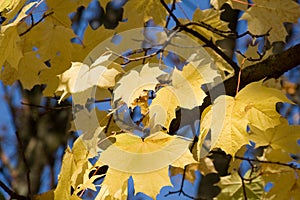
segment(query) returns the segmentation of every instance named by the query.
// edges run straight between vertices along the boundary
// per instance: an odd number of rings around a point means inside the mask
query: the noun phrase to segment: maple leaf
[[[167,12],[163,6],[161,5],[160,1],[154,0],[147,0],[149,1],[141,0],[130,0],[125,4],[124,8],[125,14],[124,12],[125,17],[128,17],[128,21],[132,24],[136,24],[140,28],[144,23],[151,19],[153,19],[156,25],[163,25],[166,19],[167,13]],[[167,0],[165,1],[167,4],[172,3],[172,0]],[[133,21],[134,20],[138,23],[134,23]]]
[[[47,67],[41,59],[37,58],[37,56],[35,52],[26,52],[25,54],[24,52],[24,57],[21,58],[20,63],[18,69],[18,78],[21,82],[23,87],[26,89],[32,89],[36,84],[40,83],[40,79],[39,75],[41,71],[46,70],[47,70]]]
[[[287,124],[285,125],[280,125],[273,128],[268,128],[267,130],[263,131],[259,129],[254,126],[250,126],[251,133],[250,138],[255,143],[257,147],[262,146],[270,146],[274,149],[281,149],[291,153],[296,154],[300,152],[300,147],[297,142],[300,138],[300,126],[291,126]]]
[[[63,100],[67,95],[82,92],[96,86],[100,88],[104,88],[105,89],[110,88],[115,86],[115,77],[119,74],[123,72],[121,66],[113,62],[107,61],[112,54],[101,56],[90,66],[79,62],[73,62],[71,68],[66,71],[58,76],[60,83],[55,92],[63,92],[59,101]]]
[[[222,31],[230,31],[230,29],[228,27],[228,23],[224,21],[220,20],[220,17],[221,11],[220,11],[213,9],[209,9],[203,10],[197,9],[194,13],[193,17],[193,21],[200,23],[204,23],[204,24],[208,25],[214,29],[216,29]],[[195,25],[194,28],[204,36],[209,39],[211,39],[214,41],[222,39],[223,37],[211,31],[209,31],[205,28],[198,26]]]
[[[15,16],[20,10],[24,5],[26,1],[27,0],[4,0],[0,2],[0,10],[1,16],[6,18],[6,21],[3,23],[6,24],[15,17]],[[35,4],[37,3],[32,2],[28,4],[32,4],[31,5],[34,3]]]
[[[150,67],[149,64],[144,64],[146,65],[143,65],[140,71],[132,70],[127,74],[122,77],[118,82],[118,85],[114,91],[114,101],[120,99],[128,105],[129,107],[134,106],[135,99],[137,99],[145,90],[147,91],[152,90],[154,91],[156,86],[159,82],[157,78],[161,75],[166,74],[166,73],[161,70],[157,67]]]
[[[234,9],[242,10],[245,11],[247,9],[248,5],[247,6],[248,2],[247,0],[241,0],[237,1],[233,0],[211,0],[210,4],[214,6],[214,8],[215,8],[219,10],[223,5],[223,4],[227,3],[228,4]]]
[[[72,185],[76,188],[76,181],[80,174],[84,173],[88,166],[88,160],[89,154],[81,139],[77,139],[73,145],[72,152],[69,147],[68,147],[65,152],[62,163],[62,168],[60,172],[58,180],[58,184],[54,192],[55,199],[72,199],[71,196],[70,189]]]
[[[75,0],[77,1],[71,0],[46,0],[46,3],[49,9],[48,8],[47,13],[55,12],[54,13],[54,17],[60,21],[65,27],[70,27],[71,25],[71,21],[69,15],[70,13],[75,12],[78,7],[83,6],[87,7],[88,3],[90,3],[90,0]]]
[[[10,66],[16,69],[18,69],[18,65],[20,60],[23,56],[23,54],[21,46],[21,39],[18,32],[18,25],[23,19],[27,17],[27,16],[26,12],[32,8],[36,3],[37,2],[32,2],[23,7],[19,14],[16,18],[12,23],[6,25],[2,25],[0,28],[0,66],[2,66],[6,60],[10,65]]]
[[[244,68],[251,65],[255,64],[259,62],[261,62],[267,58],[272,54],[272,49],[267,50],[263,56],[262,58],[258,52],[259,52],[259,43],[255,44],[257,45],[249,45],[248,48],[244,54],[244,56],[243,56],[239,54],[235,54],[237,55],[237,59],[240,67],[241,65]],[[248,59],[254,59],[256,61],[251,61]],[[247,59],[245,60],[244,60],[246,56]],[[242,64],[243,62],[243,66]]]
[[[244,187],[241,178],[237,171],[236,171],[230,175],[223,177],[221,177],[221,181],[217,185],[222,189],[220,194],[217,197],[217,199],[232,200],[232,199],[236,200],[240,199],[244,199],[244,189],[248,199],[261,199],[263,191],[263,185],[262,181],[260,177],[256,178],[250,182],[248,181],[244,181]],[[251,173],[250,170],[243,176],[247,178],[248,178]]]
[[[280,160],[281,163],[289,163],[293,161],[289,153],[285,151],[280,149],[275,149],[267,148],[263,158],[259,160],[275,162],[273,163],[260,163],[260,172],[262,175],[262,180],[266,183],[272,183],[272,187],[269,191],[264,193],[264,198],[269,199],[297,199],[299,196],[300,183],[299,179],[300,171],[299,169],[294,169],[286,166],[275,164]]]
[[[265,34],[270,30],[270,35],[268,38],[271,43],[278,41],[285,41],[285,39],[288,34],[284,26],[285,22],[297,23],[298,19],[300,16],[300,8],[299,4],[291,0],[282,1],[280,0],[252,0],[255,4],[250,7],[240,18],[248,21],[248,28],[251,33],[259,35]]]
[[[109,38],[114,34],[115,34],[115,30],[105,29],[104,26],[99,27],[98,29],[94,30],[89,26],[85,30],[83,38],[80,44],[72,43],[73,48],[72,51],[72,61],[75,61],[82,62],[93,49],[102,42]],[[101,55],[106,51],[101,49],[97,51],[97,55]]]
[[[211,134],[216,142],[211,148],[218,147],[222,149],[227,153],[234,155],[237,150],[242,146],[249,143],[249,135],[246,130],[249,123],[263,130],[278,125],[282,122],[280,114],[277,112],[275,107],[277,102],[291,102],[288,98],[278,90],[272,88],[268,88],[262,85],[262,82],[253,82],[244,88],[234,97],[226,96],[222,95],[217,98],[214,103],[211,111],[205,115],[202,122],[201,131],[207,131],[211,130]],[[221,117],[218,113],[225,113],[225,115]]]
[[[210,67],[210,64],[201,65],[201,61],[197,63],[191,62],[183,67],[183,71],[180,71],[175,68],[171,77],[172,81],[171,86],[164,87],[157,92],[156,96],[149,107],[149,111],[150,119],[154,119],[154,124],[160,124],[168,129],[171,122],[176,116],[175,112],[177,107],[180,107],[190,109],[194,108],[196,106],[201,105],[206,95],[202,89],[201,90],[201,85],[206,82],[203,77],[202,71]]]
[[[120,134],[115,136],[116,142],[101,153],[99,162],[107,165],[110,167],[102,184],[109,194],[113,196],[121,191],[123,184],[131,175],[134,181],[136,192],[142,192],[153,198],[159,193],[161,187],[167,185],[171,185],[168,175],[168,171],[169,165],[173,165],[182,167],[195,161],[188,149],[189,142],[176,136],[171,136],[162,132],[158,132],[143,139],[129,133]],[[101,191],[104,196],[106,191]]]
[[[25,41],[23,48],[32,50],[33,48],[37,48],[37,51],[36,51],[44,62],[50,61],[51,66],[51,70],[52,70],[58,73],[62,73],[65,70],[70,67],[71,56],[72,46],[70,40],[76,36],[71,28],[63,26],[57,19],[51,15],[44,19],[44,21],[40,23],[21,38]]]

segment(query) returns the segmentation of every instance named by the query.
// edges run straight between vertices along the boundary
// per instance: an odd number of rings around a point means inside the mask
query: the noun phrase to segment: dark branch
[[[19,147],[19,150],[23,161],[26,169],[26,175],[28,191],[28,197],[31,197],[32,193],[31,195],[31,189],[30,172],[30,168],[25,155],[25,150],[23,146],[21,138],[18,131],[15,131],[15,135],[16,135]]]
[[[20,195],[13,191],[1,181],[0,182],[0,186],[7,194],[8,192],[8,194],[11,198],[12,199],[24,200],[28,200],[28,198],[24,196]]]
[[[243,177],[240,172],[241,171],[238,171],[238,175],[240,176],[242,182],[242,186],[244,198],[244,200],[245,200],[249,199],[247,198],[246,189],[245,181]]]
[[[41,19],[40,19],[35,23],[32,24],[27,30],[22,33],[19,34],[19,36],[22,36],[29,32],[30,30],[40,23],[47,17],[53,14],[54,12],[53,11],[47,14],[44,14]],[[30,16],[32,17],[32,14]],[[34,20],[32,18],[31,19]]]
[[[234,158],[247,161],[250,163],[255,162],[269,164],[279,165],[283,166],[288,167],[295,170],[300,170],[300,168],[295,165],[292,163],[284,163],[271,161],[267,161],[255,159],[248,158],[244,157],[236,156]]]
[[[289,49],[282,52],[282,53],[270,56],[266,59],[261,62],[251,65],[247,67],[241,71],[240,84],[239,89],[241,89],[247,85],[247,84],[261,80],[265,78],[278,78],[282,75],[287,71],[291,69],[300,65],[300,56],[299,58],[300,50],[300,43]],[[239,76],[233,76],[222,83],[212,88],[207,94],[210,95],[205,98],[200,110],[204,110],[207,106],[211,105],[211,102],[219,96],[223,95],[223,88],[225,88],[226,95],[232,96],[236,96],[236,89],[238,81]]]
[[[168,6],[165,2],[164,0],[160,0],[161,3],[167,11],[168,13],[172,18],[175,21],[176,25],[175,29],[178,29],[179,31],[183,31],[188,33],[192,35],[200,40],[205,44],[204,47],[208,47],[215,51],[218,55],[222,57],[234,70],[236,74],[237,74],[239,70],[239,66],[229,57],[218,47],[210,40],[208,39],[198,32],[181,23],[178,19],[174,14],[173,12]]]

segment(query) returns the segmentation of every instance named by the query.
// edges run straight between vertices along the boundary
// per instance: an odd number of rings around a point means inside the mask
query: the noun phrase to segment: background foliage
[[[300,8],[298,2],[290,0],[214,0],[208,1],[178,0],[130,0],[126,1],[108,0],[75,0],[0,1],[1,24],[0,31],[1,97],[1,109],[3,114],[1,122],[0,175],[1,198],[21,199],[152,199],[300,199],[299,158],[300,153],[299,102],[299,66],[300,62],[299,27]],[[127,162],[116,159],[117,153],[109,148],[114,145],[126,151],[140,154],[154,152],[166,144],[174,142],[179,145],[171,151],[175,157],[178,149],[187,149],[177,161],[171,156],[165,158],[169,163],[159,170],[147,173],[138,173],[149,165],[131,164],[129,168],[133,170],[126,173],[113,167],[115,162],[120,167],[126,167]],[[138,49],[123,49],[119,51],[103,48],[94,55],[89,53],[99,44],[114,35],[117,44],[119,33],[141,27],[146,31]],[[188,35],[206,50],[212,60],[199,59],[191,54],[188,61],[168,49],[181,33]],[[129,127],[137,127],[138,132],[118,127],[113,116],[119,111],[129,109],[121,105],[130,106],[130,115],[122,119],[132,118],[133,122]],[[225,101],[227,106],[218,112],[225,114],[223,128],[218,122],[219,118],[213,115],[214,110],[218,111]],[[153,84],[138,89],[135,95],[126,97],[126,91],[135,90],[145,79]],[[75,130],[72,113],[85,121],[79,130]],[[215,67],[222,78],[222,83],[216,84],[211,83],[217,71],[209,71]],[[96,90],[95,99],[83,99],[80,94]],[[99,121],[96,125],[89,122],[91,110],[95,111]],[[193,129],[183,129],[198,120],[202,122]],[[194,116],[195,111],[200,115],[185,122],[181,116]],[[94,134],[91,140],[82,140],[81,134]],[[140,151],[135,147],[146,144],[147,152]],[[195,95],[193,102],[185,97]],[[108,104],[118,104],[116,110]],[[75,84],[81,74],[80,85]],[[101,138],[100,133],[105,134],[108,139]],[[136,70],[136,65],[142,65],[142,69]],[[156,27],[154,34],[149,27]],[[112,101],[121,97],[122,102]],[[165,109],[157,111],[157,105]],[[207,77],[202,76],[207,68]],[[183,135],[191,140],[182,140]],[[223,86],[227,95],[222,93]],[[150,137],[143,137],[151,132]],[[178,47],[187,49],[186,45]],[[136,157],[125,157],[129,160]],[[167,113],[161,118],[161,113]]]

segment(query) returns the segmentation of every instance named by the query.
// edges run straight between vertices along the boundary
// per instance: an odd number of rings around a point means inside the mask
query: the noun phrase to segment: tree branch
[[[189,24],[185,25],[180,22],[173,12],[168,6],[165,2],[164,0],[160,0],[161,3],[175,22],[176,23],[176,27],[175,30],[183,31],[188,33],[192,35],[200,40],[206,45],[203,46],[211,48],[213,50],[220,56],[234,69],[235,73],[238,73],[239,69],[239,66],[229,57],[217,46],[210,40],[203,36],[203,35],[196,31],[191,28],[188,28]]]
[[[286,72],[291,69],[297,67],[300,63],[300,59],[299,55],[300,51],[300,44],[298,44],[286,50],[279,54],[269,56],[268,58],[258,63],[251,65],[247,67],[241,71],[240,84],[239,89],[241,89],[250,83],[261,80],[265,78],[278,78]],[[222,83],[214,87],[208,92],[207,91],[208,96],[204,99],[204,103],[202,104],[201,109],[202,110],[211,104],[214,99],[223,94],[223,89],[225,86],[226,95],[232,96],[236,96],[236,89],[238,81],[238,77],[236,75],[226,80]]]
[[[15,135],[16,135],[19,146],[19,150],[23,161],[26,169],[26,175],[28,191],[28,196],[29,198],[33,195],[31,193],[31,189],[30,172],[30,168],[25,155],[25,148],[23,146],[22,141],[18,132],[19,131],[15,131]]]
[[[25,200],[29,199],[27,197],[20,195],[13,191],[1,181],[0,182],[0,186],[7,194],[8,192],[8,194],[11,198],[12,199]]]

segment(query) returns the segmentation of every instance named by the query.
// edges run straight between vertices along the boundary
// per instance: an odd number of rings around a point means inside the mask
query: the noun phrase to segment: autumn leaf
[[[69,17],[69,14],[76,11],[77,8],[81,6],[85,6],[86,7],[90,1],[91,0],[75,0],[77,1],[69,0],[46,0],[46,3],[49,8],[48,13],[54,12],[54,17],[60,21],[62,25],[66,27],[70,27],[71,23],[71,21]]]
[[[70,199],[71,195],[71,187],[72,185],[75,189],[77,187],[76,183],[78,183],[76,178],[80,178],[80,174],[85,172],[85,170],[88,166],[88,159],[87,159],[89,154],[87,150],[82,141],[83,140],[77,139],[73,145],[72,151],[69,147],[68,147],[65,152],[62,163],[62,168],[60,172],[58,180],[58,184],[54,192],[54,199],[66,199],[66,200]]]
[[[176,136],[171,136],[162,132],[158,132],[143,139],[128,133],[120,134],[115,136],[116,142],[104,151],[100,156],[99,162],[108,165],[109,169],[103,182],[102,187],[105,185],[105,189],[113,196],[121,191],[123,183],[132,175],[135,185],[135,192],[142,192],[154,198],[159,192],[161,187],[168,185],[171,185],[168,175],[168,171],[169,165],[174,165],[180,167],[190,163],[195,162],[191,154],[188,149],[189,142]]]
[[[227,200],[235,200],[244,199],[244,190],[246,194],[248,199],[261,199],[263,191],[263,186],[261,178],[259,177],[256,178],[251,181],[248,181],[244,180],[244,188],[243,187],[242,179],[241,178],[237,171],[230,175],[223,177],[221,177],[221,180],[218,185],[221,189],[221,193],[217,196],[217,199]],[[250,174],[251,174],[249,170],[243,177],[248,179]]]
[[[273,128],[268,128],[267,130],[263,131],[255,127],[250,125],[251,135],[250,133],[250,138],[256,145],[256,147],[263,146],[270,146],[274,149],[281,149],[293,154],[296,154],[300,152],[300,147],[297,142],[300,138],[300,126],[292,126],[287,124],[285,125],[280,125]]]
[[[20,60],[23,56],[22,48],[21,43],[21,39],[18,32],[18,25],[23,19],[27,17],[26,11],[27,13],[36,3],[36,2],[32,2],[23,7],[19,14],[13,22],[6,25],[2,25],[0,28],[0,65],[2,66],[6,60],[10,65],[10,66],[16,69],[18,69],[18,65]],[[18,3],[14,1],[12,3],[16,4]]]
[[[106,89],[109,88],[114,87],[115,83],[115,77],[119,74],[123,72],[121,66],[113,62],[107,61],[112,54],[101,56],[89,67],[88,65],[78,62],[72,63],[72,67],[60,75],[58,75],[59,80],[60,84],[56,90],[56,92],[62,92],[61,98],[60,98],[59,102],[67,97],[68,95],[85,91],[96,86]]]
[[[201,85],[206,82],[201,73],[201,70],[210,67],[210,64],[200,65],[201,62],[196,64],[191,62],[184,66],[182,71],[180,71],[175,68],[171,77],[172,83],[170,86],[166,86],[162,88],[157,92],[156,96],[149,107],[149,111],[150,119],[154,119],[154,125],[159,124],[163,126],[168,129],[172,120],[176,117],[176,108],[179,107],[190,109],[194,108],[196,106],[201,105],[206,95],[202,89],[201,90]]]
[[[144,24],[143,23],[149,21],[147,20],[153,19],[156,25],[162,25],[165,21],[167,14],[167,12],[165,8],[161,5],[160,1],[154,0],[147,0],[149,1],[141,0],[130,0],[125,4],[124,11],[125,11],[124,16],[129,18],[128,19],[129,23],[134,24],[135,24],[139,27],[140,27]],[[172,0],[167,0],[165,1],[167,4],[172,3]],[[134,22],[131,20],[137,20],[139,21],[134,23]]]
[[[265,34],[270,30],[270,34],[268,38],[271,43],[278,41],[282,41],[285,42],[285,39],[288,34],[284,26],[284,23],[289,22],[293,23],[297,23],[298,19],[300,16],[300,8],[299,4],[291,0],[282,1],[280,0],[275,0],[271,1],[267,0],[253,0],[254,4],[241,16],[241,19],[248,21],[248,30],[253,34],[260,35]]]
[[[61,73],[69,67],[71,63],[71,55],[72,45],[70,41],[72,38],[76,37],[72,29],[64,26],[54,17],[50,15],[42,22],[40,24],[23,36],[25,40],[24,49],[30,49],[37,48],[37,51],[36,51],[44,62],[49,61],[51,65],[51,69],[58,73]]]
[[[155,87],[159,82],[157,78],[161,75],[166,74],[166,73],[159,69],[158,66],[154,67],[150,67],[149,64],[144,64],[146,65],[143,65],[139,72],[135,70],[131,70],[128,74],[124,75],[118,82],[118,86],[115,88],[114,93],[114,101],[119,100],[120,100],[124,102],[130,107],[134,108],[133,104],[138,97],[143,94],[144,91],[148,91],[151,90],[155,91]]]
[[[227,3],[228,4],[234,9],[243,10],[243,11],[247,9],[248,5],[247,6],[248,2],[247,0],[237,0],[239,1],[231,0],[211,0],[211,5],[215,6],[213,7],[219,10],[223,5],[223,4]]]
[[[43,61],[39,58],[37,56],[35,52],[28,52],[23,55],[25,56],[21,58],[20,63],[18,69],[18,77],[21,82],[23,87],[26,89],[32,89],[36,84],[41,83],[39,75],[41,71],[46,70],[47,70],[47,67]]]
[[[80,44],[75,43],[71,43],[73,48],[71,54],[72,52],[72,61],[79,62],[83,62],[86,57],[95,49],[97,45],[109,38],[115,33],[115,30],[105,29],[104,26],[99,27],[98,29],[94,30],[89,26],[85,30],[83,38]],[[105,52],[105,49],[100,49],[102,50],[97,51],[97,57]]]
[[[3,24],[8,24],[6,23],[13,19],[15,16],[20,10],[26,1],[24,0],[4,0],[0,2],[0,10],[1,16],[7,18],[6,22]],[[33,2],[32,2],[28,4],[31,4],[31,6]],[[36,2],[35,3],[36,5]]]
[[[235,97],[225,96],[224,95],[217,98],[214,103],[211,111],[204,116],[203,120],[204,126],[200,129],[207,131],[211,130],[212,137],[218,137],[217,142],[210,148],[219,147],[227,153],[234,155],[237,150],[242,146],[249,143],[249,135],[247,132],[247,126],[249,123],[263,130],[269,127],[273,127],[281,123],[281,116],[277,112],[275,107],[277,102],[291,102],[279,90],[263,86],[261,82],[255,82],[248,85],[239,92]],[[216,113],[224,113],[223,117]]]
[[[209,9],[203,10],[197,9],[194,13],[193,17],[193,21],[203,25],[207,25],[211,28],[215,30],[219,30],[223,32],[230,31],[230,30],[228,27],[228,23],[220,20],[221,11],[220,11],[213,9]],[[223,39],[223,37],[212,31],[208,31],[207,29],[197,25],[196,25],[192,27],[208,39],[212,39],[214,41],[218,40]]]
[[[267,148],[263,158],[259,159],[265,161],[265,163],[260,163],[260,172],[262,175],[262,179],[265,184],[270,183],[273,185],[269,191],[264,193],[264,198],[269,199],[296,199],[299,197],[300,185],[299,179],[300,171],[299,169],[295,169],[291,167],[275,164],[279,161],[284,164],[292,162],[293,160],[288,152],[280,149],[275,149]]]

